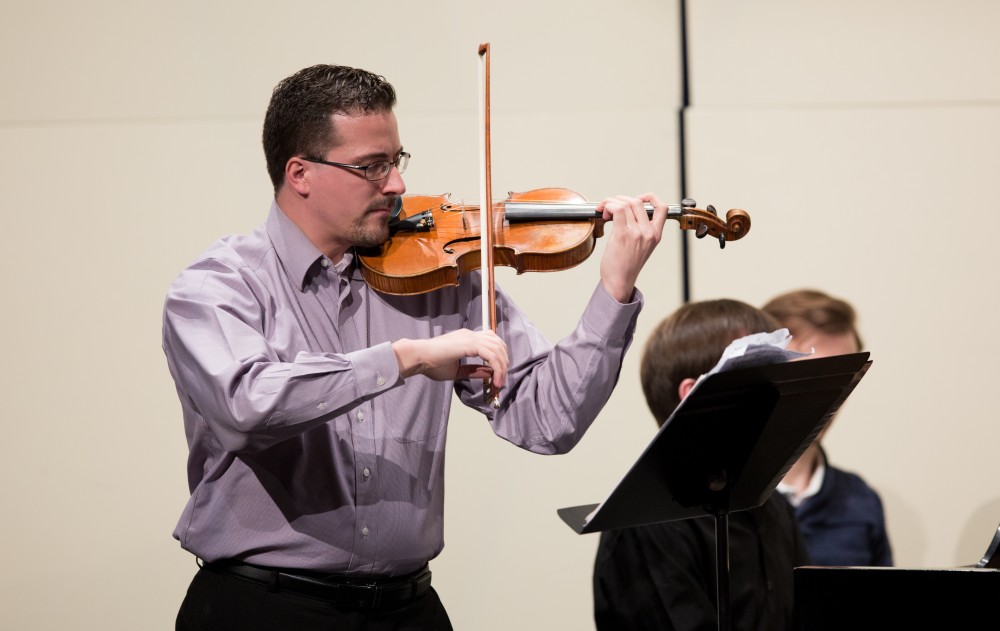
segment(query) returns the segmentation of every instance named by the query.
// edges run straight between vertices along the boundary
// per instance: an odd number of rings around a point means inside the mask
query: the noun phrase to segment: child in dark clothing
[[[710,631],[718,628],[715,567],[715,526],[713,517],[699,517],[601,533],[593,577],[595,620],[598,631],[623,629],[638,630]],[[762,506],[729,515],[730,605],[733,631],[781,631],[793,628],[793,568],[809,562],[791,507],[781,495],[774,492]],[[767,332],[780,328],[770,316],[751,306],[735,300],[715,300],[684,305],[658,326],[647,343],[642,360],[641,377],[645,398],[658,424],[662,425],[694,386],[699,376],[711,370],[731,341],[754,333]]]

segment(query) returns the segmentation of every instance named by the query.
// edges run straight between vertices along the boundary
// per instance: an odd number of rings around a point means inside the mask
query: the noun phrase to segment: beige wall
[[[398,86],[401,135],[414,158],[406,177],[410,192],[477,198],[476,46],[492,42],[495,191],[565,185],[590,197],[653,190],[665,198],[677,198],[678,12],[676,2],[501,2],[277,3],[11,2],[0,4],[0,182],[7,226],[0,234],[5,308],[0,316],[9,358],[4,372],[6,455],[1,459],[3,518],[0,628],[165,629],[172,620],[195,565],[169,535],[187,497],[184,440],[178,405],[159,347],[160,308],[165,287],[179,270],[220,234],[248,231],[263,219],[271,196],[259,144],[260,123],[273,84],[306,64],[334,61],[377,70]],[[990,2],[852,1],[819,4],[777,0],[744,3],[699,0],[689,3],[692,87],[688,192],[702,204],[747,208],[754,223],[749,237],[724,249],[692,240],[693,298],[734,297],[757,303],[789,288],[814,284],[855,301],[874,364],[826,440],[832,459],[865,475],[883,493],[898,564],[917,568],[975,563],[1000,519],[997,468],[989,448],[999,440],[991,387],[998,257],[991,233],[1000,164],[1000,6]],[[556,517],[556,508],[602,500],[655,432],[637,383],[638,348],[633,350],[605,413],[574,453],[549,459],[520,451],[493,436],[481,418],[456,406],[450,429],[445,552],[433,564],[435,583],[459,629],[591,628],[589,580],[596,536],[577,536]],[[503,271],[499,279],[553,339],[570,331],[597,278],[598,255],[568,273],[516,277]],[[658,319],[681,304],[678,232],[670,225],[668,237],[639,281],[648,299],[637,334],[638,347]]]

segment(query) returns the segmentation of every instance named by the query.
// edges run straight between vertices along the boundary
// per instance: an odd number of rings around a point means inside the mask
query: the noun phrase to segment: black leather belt
[[[329,602],[339,609],[359,611],[373,611],[393,609],[405,606],[427,592],[431,585],[431,572],[426,566],[415,573],[399,577],[373,578],[352,578],[324,576],[319,574],[306,575],[281,569],[268,568],[229,562],[204,563],[204,568],[214,572],[226,574],[268,587],[271,591],[282,591]]]

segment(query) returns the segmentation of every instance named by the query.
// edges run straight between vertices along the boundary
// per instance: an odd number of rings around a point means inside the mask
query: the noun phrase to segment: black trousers
[[[415,631],[419,630],[452,631],[452,626],[442,603],[433,588],[407,606],[395,610],[367,612],[336,610],[331,603],[287,592],[271,592],[267,587],[238,578],[201,568],[192,581],[177,616],[176,631],[268,631],[273,630],[320,631]]]

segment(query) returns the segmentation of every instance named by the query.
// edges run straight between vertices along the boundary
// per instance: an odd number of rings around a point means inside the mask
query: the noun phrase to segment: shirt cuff
[[[631,301],[627,303],[620,303],[607,292],[602,283],[598,282],[597,286],[584,312],[583,321],[589,328],[600,333],[602,337],[610,339],[623,338],[629,334],[644,303],[644,297],[638,288],[634,289]]]
[[[371,395],[380,393],[393,387],[400,381],[399,366],[398,360],[390,342],[384,342],[368,349],[351,352],[346,354],[353,367],[356,380],[356,386],[360,395]]]

